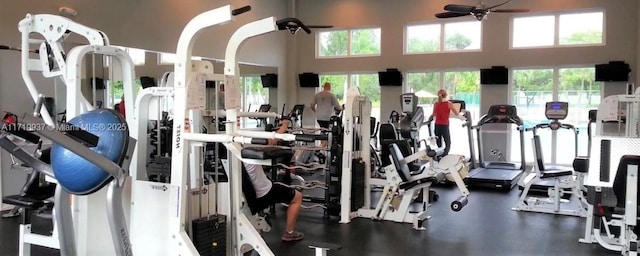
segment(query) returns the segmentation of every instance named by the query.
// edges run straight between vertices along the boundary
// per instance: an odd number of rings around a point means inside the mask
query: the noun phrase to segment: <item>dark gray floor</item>
[[[272,231],[264,236],[266,241],[277,255],[282,256],[293,255],[297,256],[313,255],[313,251],[306,246],[312,241],[318,241],[341,244],[344,249],[328,254],[349,256],[356,255],[378,256],[385,255],[492,255],[618,255],[601,248],[597,245],[580,244],[578,241],[584,230],[584,219],[573,217],[566,217],[537,213],[515,212],[509,209],[515,204],[519,192],[517,188],[508,193],[489,191],[472,191],[469,204],[460,212],[454,212],[449,209],[449,203],[458,196],[454,188],[436,188],[440,193],[440,200],[430,207],[432,217],[426,225],[427,231],[414,231],[409,224],[400,224],[388,222],[376,222],[366,219],[357,219],[349,224],[339,224],[335,221],[323,220],[319,212],[302,211],[299,221],[299,230],[305,233],[305,240],[295,243],[284,243],[280,241],[284,223],[284,212],[280,206],[272,221],[274,226]],[[17,255],[17,239],[19,219],[0,219],[0,255]],[[32,255],[58,255],[48,250],[36,250]]]

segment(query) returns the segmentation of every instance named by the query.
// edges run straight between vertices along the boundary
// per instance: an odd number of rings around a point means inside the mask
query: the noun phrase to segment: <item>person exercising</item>
[[[289,242],[298,241],[304,239],[304,234],[300,232],[295,231],[295,227],[298,215],[301,207],[302,199],[302,194],[298,191],[280,184],[273,184],[267,177],[261,165],[243,163],[256,192],[256,203],[264,207],[277,203],[284,203],[289,205],[287,212],[287,215],[285,231],[281,238],[282,241]],[[282,120],[281,126],[279,128],[276,132],[281,134],[286,132],[289,125],[289,120]],[[277,140],[270,140],[268,145],[277,145]]]
[[[336,95],[331,92],[331,83],[325,82],[323,87],[323,91],[316,93],[310,105],[312,110],[316,115],[317,122],[321,128],[325,128],[328,129],[330,124],[330,119],[334,112],[335,111],[342,111],[343,109],[339,103]],[[328,141],[321,141],[321,147],[326,147]]]
[[[437,146],[440,147],[442,146],[442,142],[444,139],[445,147],[442,157],[446,156],[450,150],[451,142],[449,126],[449,116],[452,111],[455,115],[459,115],[459,111],[453,107],[453,103],[449,102],[447,98],[448,97],[446,89],[441,89],[437,91],[438,101],[434,104],[433,111],[432,115],[433,115],[435,125],[434,129],[434,133],[436,137]]]

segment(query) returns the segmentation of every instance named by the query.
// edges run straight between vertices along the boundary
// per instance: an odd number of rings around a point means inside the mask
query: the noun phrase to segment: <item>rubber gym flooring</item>
[[[277,256],[295,256],[314,255],[314,251],[307,247],[310,242],[317,241],[341,244],[344,249],[328,254],[338,256],[365,255],[369,256],[408,255],[476,255],[480,256],[509,255],[620,255],[606,250],[595,244],[582,244],[577,241],[584,232],[584,219],[576,217],[568,217],[537,213],[516,212],[512,210],[520,191],[516,188],[507,193],[488,190],[472,190],[469,203],[461,212],[450,211],[449,204],[459,195],[454,187],[435,188],[440,194],[440,199],[430,207],[432,218],[427,222],[425,231],[414,231],[409,224],[401,224],[389,222],[375,222],[368,219],[355,219],[351,224],[338,224],[336,220],[324,220],[319,211],[303,210],[300,215],[297,229],[305,233],[305,240],[294,243],[284,243],[279,240],[284,227],[285,212],[282,207],[277,207],[276,215],[272,217],[273,230],[263,236]],[[19,218],[0,219],[0,255],[5,256],[17,255],[18,243],[17,239]],[[33,256],[58,255],[57,251],[34,247]]]

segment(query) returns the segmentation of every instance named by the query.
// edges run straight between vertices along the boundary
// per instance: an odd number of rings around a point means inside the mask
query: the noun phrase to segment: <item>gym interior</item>
[[[635,0],[530,1],[518,0],[333,0],[133,1],[26,0],[6,2],[0,10],[0,171],[0,255],[569,255],[638,255],[638,167],[640,163],[640,93],[637,89],[640,51],[640,3]],[[257,189],[247,166],[261,166],[271,183],[301,194],[295,229],[305,235],[300,241],[286,241],[293,202],[255,205]],[[326,88],[338,99],[327,126],[320,128],[313,99]],[[436,130],[443,123],[435,116],[441,88],[446,92],[450,148],[444,145]]]

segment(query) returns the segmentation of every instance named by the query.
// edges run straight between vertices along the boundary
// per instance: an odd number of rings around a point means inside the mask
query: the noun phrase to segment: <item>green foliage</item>
[[[532,69],[530,70],[517,70],[513,72],[514,80],[513,78],[514,97],[519,97],[518,92],[522,92],[526,98],[526,103],[527,107],[532,104],[536,96],[544,92],[551,92],[553,89],[553,69]],[[514,102],[518,102],[516,99]]]
[[[347,55],[347,30],[343,31],[336,31],[326,32],[320,33],[320,40],[321,44],[320,51],[320,56],[342,56]]]
[[[603,36],[602,31],[596,30],[592,30],[583,32],[575,33],[567,36],[560,37],[559,42],[561,45],[584,44],[591,44],[602,43]]]
[[[254,111],[259,105],[268,103],[268,88],[263,88],[261,80],[259,76],[248,76],[246,77],[240,77],[240,90],[242,91],[243,107],[246,111]],[[252,109],[248,109],[250,104]]]
[[[351,54],[353,55],[380,54],[380,29],[363,29],[361,30],[355,30],[351,31]]]
[[[368,97],[372,103],[376,102],[380,103],[380,88],[377,74],[362,74],[360,75],[351,75],[351,81],[350,86],[355,86],[359,87],[361,94]]]
[[[430,52],[434,52],[439,50],[439,41],[433,40],[422,40],[415,38],[411,38],[407,44],[407,52],[411,53]]]
[[[444,87],[448,92],[450,96],[455,97],[456,92],[474,92],[479,93],[479,80],[480,80],[478,71],[467,71],[463,72],[445,72],[445,80]]]
[[[446,50],[461,50],[466,48],[471,44],[472,40],[469,38],[459,33],[455,33],[455,34],[446,38],[445,47]]]

